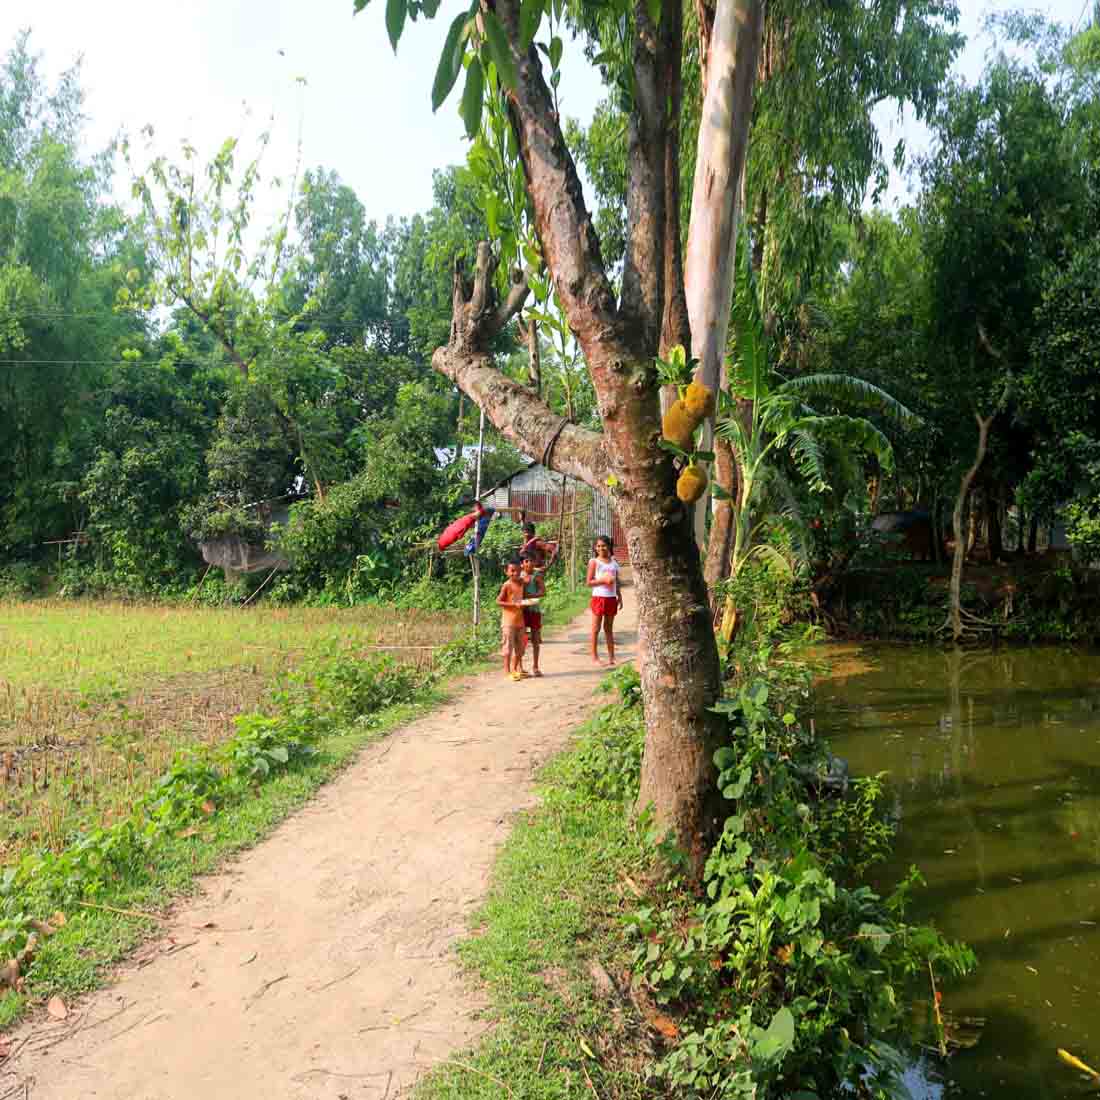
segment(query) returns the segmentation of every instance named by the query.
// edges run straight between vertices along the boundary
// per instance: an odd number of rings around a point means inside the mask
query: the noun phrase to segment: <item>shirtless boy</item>
[[[509,561],[506,566],[506,579],[498,594],[497,605],[501,608],[502,654],[504,661],[504,672],[516,681],[522,679],[521,664],[523,649],[524,619],[523,612],[524,586],[520,578],[520,567],[517,561]]]

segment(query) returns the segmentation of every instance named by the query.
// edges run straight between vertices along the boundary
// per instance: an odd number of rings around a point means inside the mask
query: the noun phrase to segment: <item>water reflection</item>
[[[947,935],[970,941],[981,961],[976,977],[945,993],[945,1004],[955,1015],[984,1016],[988,1023],[978,1048],[956,1055],[944,1069],[929,1063],[915,1067],[909,1086],[920,1100],[959,1096],[1062,1098],[1083,1095],[1079,1077],[1056,1059],[1056,1048],[1065,1047],[1093,1065],[1100,1063],[1100,656],[1050,649],[982,653],[889,647],[835,648],[848,674],[818,685],[817,726],[857,774],[886,770],[892,775],[900,830],[894,861],[882,874],[883,886],[915,862],[924,872],[929,887],[918,894],[916,917],[934,921]]]

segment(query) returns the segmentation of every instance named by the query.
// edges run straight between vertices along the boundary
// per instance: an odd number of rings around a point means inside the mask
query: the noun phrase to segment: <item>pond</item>
[[[891,864],[879,873],[881,886],[892,884],[912,863],[920,867],[929,885],[917,893],[912,918],[934,922],[948,937],[967,940],[980,957],[976,975],[944,992],[943,1007],[956,1016],[983,1016],[987,1023],[978,1046],[955,1055],[943,1066],[930,1061],[915,1068],[909,1085],[918,1100],[958,1097],[1065,1098],[1098,1094],[1084,1086],[1081,1075],[1057,1060],[1056,1049],[1063,1048],[1100,1070],[1100,656],[1061,649],[961,652],[875,645],[827,647],[834,674],[817,686],[816,726],[856,775],[888,771],[900,830]]]

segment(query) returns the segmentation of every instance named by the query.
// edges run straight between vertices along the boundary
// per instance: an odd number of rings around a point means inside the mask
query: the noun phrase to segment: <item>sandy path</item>
[[[32,1100],[243,1100],[392,1100],[428,1067],[478,1036],[478,994],[460,977],[453,947],[466,931],[470,911],[484,896],[496,851],[508,832],[511,816],[532,803],[532,773],[598,704],[598,675],[586,653],[587,614],[546,643],[543,677],[512,685],[497,671],[468,679],[447,704],[366,750],[358,761],[264,842],[206,881],[201,894],[176,911],[162,938],[121,969],[114,985],[84,1000],[62,1025],[34,1019],[14,1041],[33,1036],[16,1058],[0,1068],[0,1097],[24,1080]],[[617,632],[628,660],[635,650],[634,601],[628,598]]]

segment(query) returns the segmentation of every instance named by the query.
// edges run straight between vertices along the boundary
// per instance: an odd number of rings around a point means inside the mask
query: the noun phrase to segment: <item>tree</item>
[[[0,407],[0,551],[30,555],[42,540],[67,536],[75,527],[68,461],[91,411],[87,396],[102,387],[123,348],[144,337],[144,322],[132,315],[113,315],[111,307],[126,270],[142,264],[140,243],[105,199],[110,183],[109,154],[81,157],[83,102],[78,65],[62,74],[55,88],[48,88],[24,31],[0,64]]]
[[[825,455],[830,446],[838,446],[849,460],[860,453],[873,457],[885,471],[893,467],[893,449],[887,438],[867,417],[814,409],[808,402],[821,398],[880,411],[903,424],[914,426],[918,419],[904,406],[874,384],[843,374],[811,374],[784,379],[775,373],[770,362],[770,347],[747,250],[742,248],[744,260],[739,269],[733,313],[737,356],[729,373],[730,402],[718,425],[718,435],[730,444],[736,465],[738,493],[734,514],[730,575],[735,581],[744,565],[754,557],[776,557],[776,550],[758,537],[765,524],[765,504],[771,496],[771,512],[793,525],[801,526],[794,494],[776,460],[785,455],[808,491],[819,494],[829,488],[831,476]],[[732,596],[727,598],[723,615],[723,636],[728,640],[734,631],[736,610]]]
[[[719,693],[717,652],[689,510],[675,495],[676,471],[671,457],[657,446],[661,432],[656,361],[668,297],[683,288],[665,283],[670,224],[679,238],[678,216],[666,204],[668,136],[666,97],[670,75],[678,75],[680,58],[667,32],[683,18],[678,3],[663,4],[657,21],[644,3],[622,9],[628,32],[633,95],[629,124],[627,235],[620,295],[614,294],[535,42],[543,5],[504,0],[494,6],[476,4],[452,22],[437,73],[434,98],[440,104],[466,65],[466,97],[480,98],[495,76],[504,99],[542,254],[566,319],[585,357],[601,413],[603,434],[563,422],[531,390],[508,379],[492,365],[491,344],[529,296],[521,275],[502,296],[494,286],[495,262],[487,245],[479,246],[471,277],[456,265],[450,340],[433,356],[433,364],[478,403],[502,432],[526,453],[543,456],[552,467],[600,488],[610,483],[627,534],[636,575],[647,733],[640,799],[701,868],[714,824],[704,806],[713,781],[712,751],[718,724],[709,709]],[[397,0],[390,26],[399,33],[408,8]]]
[[[991,62],[978,86],[952,88],[936,117],[937,149],[921,164],[925,190],[922,213],[939,356],[938,384],[955,395],[964,395],[979,430],[974,459],[961,476],[953,514],[955,544],[948,625],[956,639],[964,632],[959,586],[966,549],[962,511],[985,458],[994,422],[1009,408],[1018,380],[1029,362],[1037,309],[1048,273],[1065,262],[1068,242],[1080,239],[1086,224],[1088,177],[1068,122],[1071,104],[1061,87],[1049,85],[1043,72],[1000,55]]]

